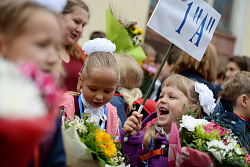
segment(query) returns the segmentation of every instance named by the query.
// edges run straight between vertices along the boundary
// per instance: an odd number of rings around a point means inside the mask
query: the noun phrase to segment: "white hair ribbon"
[[[215,105],[214,101],[216,100],[213,97],[213,92],[207,87],[208,86],[202,83],[195,82],[195,92],[199,93],[199,96],[200,104],[203,108],[204,112],[209,115],[213,112]]]
[[[84,43],[82,49],[82,51],[83,49],[85,54],[89,55],[94,52],[100,52],[98,51],[106,52],[110,52],[112,55],[113,53],[116,49],[116,45],[114,44],[109,40],[105,38],[96,38],[91,40],[90,40]]]

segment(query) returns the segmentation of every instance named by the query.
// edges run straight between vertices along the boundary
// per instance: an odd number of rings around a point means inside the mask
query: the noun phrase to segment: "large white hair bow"
[[[82,51],[83,49],[85,54],[89,55],[94,52],[100,52],[98,51],[106,52],[110,52],[112,55],[113,53],[116,49],[116,45],[114,44],[109,40],[105,38],[96,38],[91,40],[90,40],[84,43],[82,49]]]
[[[195,82],[195,92],[199,93],[199,96],[200,104],[203,108],[204,112],[209,115],[213,112],[215,105],[214,101],[216,100],[213,97],[213,92],[207,87],[208,86],[202,83]]]

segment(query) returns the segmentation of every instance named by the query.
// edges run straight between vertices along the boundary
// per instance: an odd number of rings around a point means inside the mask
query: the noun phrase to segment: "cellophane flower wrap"
[[[50,76],[40,71],[34,63],[26,63],[24,62],[17,65],[4,59],[0,59],[0,90],[1,94],[0,99],[0,142],[0,156],[1,166],[11,166],[26,167],[30,163],[34,148],[36,146],[50,133],[53,133],[55,126],[55,115],[53,111],[56,106],[57,97],[57,88],[54,83],[54,76]]]
[[[107,9],[106,12],[106,35],[108,39],[115,43],[116,47],[116,53],[120,53],[123,52],[131,55],[139,62],[143,61],[143,60],[147,59],[147,57],[144,52],[140,45],[142,41],[141,37],[139,36],[144,34],[143,30],[136,27],[137,22],[128,20],[129,19],[119,19],[115,18],[111,9]]]
[[[94,166],[125,166],[125,159],[122,155],[120,149],[121,149],[120,142],[112,140],[110,134],[106,133],[105,130],[101,130],[99,125],[95,124],[93,119],[87,118],[87,114],[83,114],[83,119],[81,119],[77,116],[75,116],[74,121],[67,120],[63,126],[63,132],[64,146],[66,151],[67,157],[67,165],[71,167]]]
[[[178,133],[177,129],[177,125],[173,123],[171,129],[171,135],[174,136],[175,135],[180,137],[174,138],[170,136],[170,166],[218,166],[230,166],[234,167],[239,166],[239,167],[250,166],[247,160],[250,156],[244,150],[237,142],[236,138],[230,129],[226,129],[213,122],[214,121],[209,122],[203,119],[196,119],[192,116],[188,115],[183,115],[180,121],[180,128]],[[176,128],[176,130],[172,129]],[[179,147],[172,147],[177,146]]]

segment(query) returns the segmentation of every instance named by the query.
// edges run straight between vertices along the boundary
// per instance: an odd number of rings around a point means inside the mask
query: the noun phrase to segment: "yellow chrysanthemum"
[[[116,156],[116,152],[114,152],[111,150],[106,149],[105,151],[104,149],[104,153],[110,157]]]
[[[117,153],[117,149],[113,141],[112,139],[111,141],[111,137],[110,134],[108,134],[102,130],[100,130],[100,129],[96,131],[96,135],[95,140],[97,142],[98,146],[99,147],[103,149],[104,153],[110,157],[115,156]]]
[[[98,147],[103,148],[105,150],[106,149],[106,145],[102,144],[98,145]]]
[[[102,137],[103,141],[105,141],[106,142],[111,140],[111,138],[110,134],[104,133]]]
[[[95,141],[98,143],[102,143],[103,141],[103,136],[102,138],[103,134],[103,131],[99,129],[97,131],[96,129],[96,134]]]

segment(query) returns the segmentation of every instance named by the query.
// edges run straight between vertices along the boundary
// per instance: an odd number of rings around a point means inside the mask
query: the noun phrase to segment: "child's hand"
[[[136,136],[137,136],[137,132],[141,129],[142,124],[141,122],[143,115],[144,114],[140,114],[136,111],[134,111],[131,116],[127,118],[126,122],[124,124],[124,130],[126,134],[129,130],[131,133],[129,134]]]

